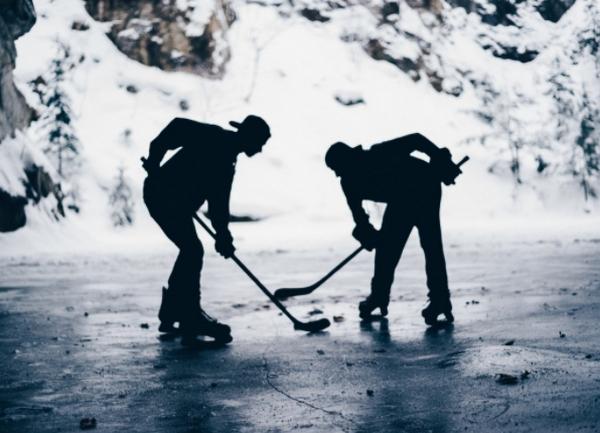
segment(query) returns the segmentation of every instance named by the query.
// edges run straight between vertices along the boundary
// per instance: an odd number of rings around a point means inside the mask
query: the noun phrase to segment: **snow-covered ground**
[[[240,120],[250,113],[262,115],[272,126],[272,137],[263,153],[251,159],[240,157],[232,195],[232,213],[263,217],[261,223],[233,225],[232,230],[243,249],[308,248],[352,244],[349,235],[352,225],[337,179],[323,164],[324,151],[334,141],[368,145],[418,130],[438,144],[450,148],[457,160],[467,154],[471,157],[456,185],[445,189],[443,220],[449,239],[476,240],[486,237],[507,239],[595,237],[600,220],[596,203],[584,204],[578,184],[551,177],[517,186],[509,175],[492,174],[488,170],[498,151],[465,140],[486,133],[486,126],[472,115],[479,102],[473,90],[467,88],[460,98],[437,92],[424,80],[415,82],[391,64],[371,59],[357,43],[343,42],[339,36],[348,31],[350,16],[325,23],[312,22],[297,16],[282,17],[275,9],[236,1],[237,20],[227,34],[232,56],[223,80],[210,80],[186,73],[166,72],[139,64],[118,51],[104,33],[108,24],[92,21],[80,0],[35,1],[39,20],[31,31],[17,41],[18,53],[16,75],[20,88],[33,106],[40,105],[27,83],[46,73],[61,41],[70,47],[72,59],[81,59],[67,75],[65,85],[75,117],[74,123],[81,145],[81,170],[73,179],[78,189],[81,212],[56,223],[43,207],[27,207],[28,226],[14,233],[0,235],[3,256],[41,252],[82,252],[170,248],[144,208],[140,193],[144,177],[139,158],[147,154],[148,143],[173,117],[181,116],[226,126],[229,120]],[[468,57],[475,64],[488,64],[496,79],[508,86],[519,82],[525,87],[540,77],[538,61],[531,64],[500,60],[481,50],[477,51],[473,41],[456,37],[454,55]],[[112,228],[107,196],[121,166],[135,194],[135,224],[126,228]],[[36,123],[20,137],[36,146],[43,142],[42,126]],[[366,103],[347,107],[335,101],[336,95],[360,95]],[[90,24],[88,31],[71,30],[73,20]],[[371,206],[371,212],[377,220],[383,207]],[[11,179],[13,192],[19,192],[19,183]],[[179,105],[185,99],[190,108],[184,112]],[[576,17],[582,11],[568,11]],[[126,91],[134,85],[138,92]],[[1,170],[11,174],[9,166]]]

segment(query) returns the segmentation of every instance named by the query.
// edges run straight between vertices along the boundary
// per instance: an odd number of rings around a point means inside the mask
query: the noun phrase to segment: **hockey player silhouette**
[[[341,180],[341,185],[356,225],[352,235],[368,250],[375,249],[375,266],[370,295],[358,305],[361,319],[369,318],[374,310],[379,308],[382,316],[387,315],[391,287],[394,277],[394,272],[412,228],[416,226],[425,255],[429,305],[421,312],[428,325],[436,324],[439,314],[444,314],[448,322],[453,322],[453,318],[443,248],[439,214],[441,195],[441,182],[450,185],[461,172],[458,165],[453,163],[448,149],[441,149],[420,134],[412,134],[374,145],[368,151],[359,146],[353,148],[342,142],[334,143],[326,153],[325,162]],[[362,206],[363,199],[387,203],[380,231],[374,228]],[[429,156],[429,163],[410,155],[414,151],[419,151]]]
[[[180,250],[168,281],[168,289],[163,288],[163,296],[159,312],[160,332],[181,332],[183,344],[193,343],[198,335],[207,335],[225,343],[231,341],[230,327],[209,317],[200,306],[200,276],[204,250],[195,230],[193,216],[204,202],[208,201],[208,214],[216,234],[215,250],[227,259],[235,250],[232,236],[228,228],[230,216],[229,203],[237,156],[242,152],[250,157],[260,152],[270,136],[270,129],[266,122],[258,116],[250,115],[242,122],[229,122],[236,130],[227,130],[215,125],[206,124],[187,119],[177,118],[170,122],[151,143],[148,157],[142,160],[148,175],[144,183],[144,200],[150,214],[166,235]],[[167,151],[179,149],[165,164],[160,165]],[[179,329],[174,326],[175,322],[179,322]]]

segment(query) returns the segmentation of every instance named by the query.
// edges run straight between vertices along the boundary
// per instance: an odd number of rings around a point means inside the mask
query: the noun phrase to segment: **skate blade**
[[[225,346],[230,343],[234,339],[230,336],[218,339],[210,340],[201,340],[194,337],[189,337],[183,336],[181,339],[181,345],[188,348],[192,348],[198,350],[204,350],[220,348]]]
[[[424,319],[425,323],[429,326],[436,326],[440,324],[450,324],[454,322],[454,317],[451,311],[444,312],[444,311],[440,312],[436,315],[430,314],[424,310],[420,313]],[[445,320],[439,320],[439,316],[444,316]]]
[[[160,333],[169,334],[179,334],[180,332],[179,328],[175,327],[174,324],[169,324],[161,323],[159,326],[158,330]]]
[[[452,315],[449,316],[451,317],[446,316],[446,318],[442,320],[438,320],[436,317],[436,320],[430,323],[429,324],[426,320],[426,323],[430,328],[435,329],[448,329],[453,328],[454,324],[453,326],[454,319]]]
[[[177,333],[162,333],[158,335],[158,339],[163,342],[170,342],[176,340],[179,336],[179,334]]]
[[[385,315],[381,314],[368,314],[370,315],[363,317],[364,316],[360,316],[361,320],[364,322],[374,322],[387,320]]]
[[[388,315],[388,306],[377,306],[373,307],[370,311],[367,309],[362,309],[359,304],[359,316],[362,320],[366,321],[375,320],[380,320],[384,318]],[[373,311],[377,310],[378,308],[381,314],[374,314]]]

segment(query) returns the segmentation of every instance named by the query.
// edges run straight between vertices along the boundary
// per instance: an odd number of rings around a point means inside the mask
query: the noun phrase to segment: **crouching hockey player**
[[[208,202],[210,220],[216,233],[215,250],[227,259],[234,253],[233,239],[228,227],[230,217],[229,200],[237,157],[241,152],[250,157],[260,152],[270,136],[269,126],[262,118],[250,115],[242,123],[229,122],[236,130],[227,130],[215,125],[206,124],[187,119],[177,118],[170,122],[150,144],[149,156],[142,160],[148,175],[144,183],[144,200],[151,216],[158,224],[164,233],[180,250],[168,281],[168,289],[163,288],[163,296],[158,316],[161,323],[158,331],[172,333],[177,332],[182,335],[182,345],[193,345],[198,335],[212,336],[217,342],[226,343],[232,341],[230,327],[213,319],[200,306],[200,278],[204,249],[196,233],[193,216],[204,202]],[[161,163],[167,151],[179,149],[162,167]]]
[[[429,304],[421,311],[427,325],[434,325],[442,313],[448,322],[454,321],[448,285],[439,214],[441,195],[441,182],[450,185],[461,172],[459,166],[453,163],[448,149],[441,149],[420,134],[412,134],[374,145],[368,151],[359,146],[353,148],[341,142],[333,144],[326,153],[326,163],[341,180],[341,185],[356,225],[352,235],[368,250],[376,249],[375,263],[370,295],[358,305],[361,319],[369,318],[374,310],[379,308],[382,316],[387,315],[394,273],[412,228],[417,228],[425,256]],[[362,204],[363,200],[388,203],[379,232],[372,226]],[[410,155],[414,151],[419,151],[429,156],[429,163]]]

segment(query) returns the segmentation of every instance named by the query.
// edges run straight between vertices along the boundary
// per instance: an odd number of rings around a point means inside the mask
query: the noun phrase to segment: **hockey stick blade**
[[[310,293],[315,289],[312,285],[308,287],[300,288],[283,288],[277,289],[274,293],[274,297],[280,300],[284,300],[290,297],[306,295]]]
[[[301,322],[292,315],[280,301],[275,298],[272,294],[252,272],[246,266],[235,254],[231,254],[231,258],[240,268],[259,288],[280,310],[282,313],[292,321],[296,330],[304,330],[310,332],[317,332],[327,327],[331,324],[327,319],[323,319],[313,322],[305,323]],[[216,239],[216,234],[208,226],[197,214],[193,214],[193,218],[200,224],[213,239]]]
[[[274,297],[280,300],[286,299],[290,297],[306,295],[311,293],[319,287],[334,275],[348,263],[365,248],[361,246],[354,251],[340,262],[323,277],[313,284],[305,287],[293,288],[283,288],[279,289],[274,292]]]
[[[331,322],[327,318],[323,318],[315,321],[305,323],[303,322],[298,322],[294,324],[294,329],[306,331],[310,333],[318,332],[330,326]]]

